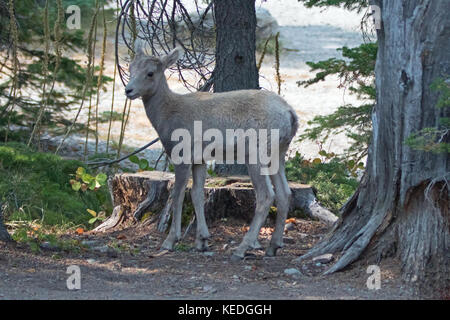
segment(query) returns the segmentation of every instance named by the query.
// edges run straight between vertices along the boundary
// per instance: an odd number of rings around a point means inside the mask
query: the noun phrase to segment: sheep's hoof
[[[208,250],[209,249],[208,242],[205,238],[205,240],[201,239],[197,239],[196,244],[196,250],[200,252],[204,252]]]
[[[174,245],[175,245],[175,241],[170,240],[166,239],[163,243],[160,248],[160,251],[164,251],[165,250],[169,251],[173,251]]]

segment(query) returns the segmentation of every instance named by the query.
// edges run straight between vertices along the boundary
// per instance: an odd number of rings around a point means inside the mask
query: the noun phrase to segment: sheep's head
[[[164,71],[178,60],[180,56],[181,50],[180,48],[176,48],[166,55],[160,57],[150,56],[146,55],[142,50],[142,46],[138,45],[135,49],[135,56],[129,67],[130,79],[125,89],[125,93],[128,98],[132,100],[145,96],[153,96],[157,91],[162,81],[164,81]]]

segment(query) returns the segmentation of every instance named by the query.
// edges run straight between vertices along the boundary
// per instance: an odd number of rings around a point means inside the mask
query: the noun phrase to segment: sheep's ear
[[[166,55],[161,58],[164,68],[165,69],[174,64],[180,58],[182,53],[182,49],[180,47],[176,47]]]
[[[144,43],[139,39],[137,39],[134,44],[134,52],[135,56],[141,56],[145,55],[144,50],[143,52]]]

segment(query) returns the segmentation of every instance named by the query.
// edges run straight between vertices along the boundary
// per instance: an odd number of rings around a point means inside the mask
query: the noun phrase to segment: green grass
[[[37,221],[44,226],[74,226],[81,225],[88,229],[89,227],[88,220],[93,217],[85,210],[90,209],[97,211],[106,210],[109,214],[111,207],[107,188],[103,187],[94,192],[77,192],[72,189],[69,182],[78,167],[86,167],[82,162],[74,160],[65,160],[53,154],[36,152],[19,143],[0,143],[0,201],[6,205],[4,214],[6,221]]]

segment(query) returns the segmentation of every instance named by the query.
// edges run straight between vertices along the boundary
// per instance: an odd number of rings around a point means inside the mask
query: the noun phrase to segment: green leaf
[[[98,216],[97,215],[96,211],[89,209],[87,209],[88,214],[89,213],[94,217]]]
[[[78,167],[77,171],[76,169],[76,174],[77,178],[81,178],[83,174],[84,175],[86,173],[84,168],[82,167]]]
[[[133,155],[129,157],[129,160],[134,163],[138,164],[140,163],[139,158],[135,155]]]
[[[79,191],[81,187],[81,183],[78,181],[72,180],[75,182],[70,185],[72,185],[72,189],[75,191]]]
[[[86,173],[84,173],[81,177],[82,181],[89,184],[91,182],[94,180],[94,179],[95,178],[90,175]]]
[[[92,218],[87,222],[90,224],[96,223],[95,222],[99,219],[96,217]]]
[[[101,185],[105,185],[107,179],[107,175],[103,173],[99,173],[96,177],[96,181]]]
[[[89,184],[88,187],[90,190],[94,190],[97,186],[97,182],[96,180],[92,180]]]
[[[145,159],[141,159],[139,162],[139,168],[142,170],[144,170],[148,168],[149,164],[149,162]]]
[[[355,162],[352,158],[352,160],[349,160],[348,163],[349,168],[353,169],[355,166]]]

